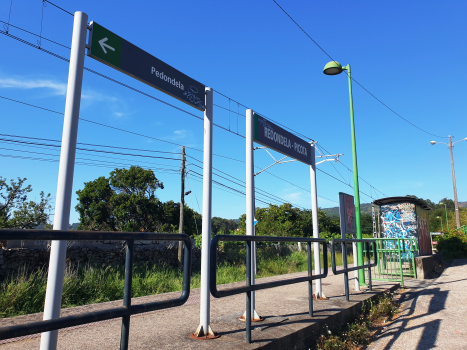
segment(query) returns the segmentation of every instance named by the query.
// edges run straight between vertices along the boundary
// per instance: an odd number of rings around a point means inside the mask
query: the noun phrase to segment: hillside
[[[330,217],[335,216],[339,217],[339,207],[333,207],[331,208],[327,208],[321,209]],[[361,213],[371,214],[372,212],[371,203],[364,203],[360,205]],[[467,208],[467,201],[465,202],[458,202],[460,208]]]
[[[334,207],[330,208],[327,208],[321,209],[330,217],[334,216],[338,217],[339,215],[339,207]],[[366,214],[371,214],[372,212],[371,203],[364,203],[360,204],[360,209],[361,213]]]

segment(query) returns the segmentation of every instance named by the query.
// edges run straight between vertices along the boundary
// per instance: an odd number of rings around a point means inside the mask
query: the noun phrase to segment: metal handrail
[[[376,241],[378,257],[379,261],[378,270],[375,269],[376,278],[372,278],[375,280],[392,281],[399,281],[403,287],[404,285],[404,276],[411,276],[416,278],[415,257],[418,251],[417,243],[417,239],[405,237],[399,237],[395,238],[371,238]],[[390,266],[390,272],[387,271],[388,254],[389,254],[389,258],[392,254],[397,254],[399,266],[398,271],[396,266]],[[408,261],[411,259],[412,263],[409,268],[409,273],[404,272],[403,263],[404,259]],[[391,278],[381,278],[380,275],[393,276],[398,275],[399,279]],[[410,269],[413,269],[411,274]],[[391,257],[391,261],[393,261]]]
[[[127,245],[126,250],[125,273],[123,306],[105,310],[80,314],[13,326],[0,328],[0,340],[56,330],[94,322],[122,317],[122,325],[120,349],[124,350],[128,349],[130,315],[183,305],[189,298],[190,291],[192,243],[189,236],[185,234],[161,233],[142,233],[120,232],[94,231],[40,230],[22,230],[0,229],[0,240],[67,240],[71,241],[76,240],[82,241],[91,240],[117,240],[126,241]],[[181,241],[185,242],[182,291],[179,298],[169,300],[150,302],[131,306],[131,292],[133,267],[134,241],[144,241],[146,240],[169,241]]]
[[[344,274],[344,286],[345,290],[346,300],[349,301],[349,293],[348,276],[348,272],[354,271],[362,269],[368,268],[369,284],[369,290],[372,291],[371,267],[377,266],[376,241],[372,239],[331,239],[331,247],[332,269],[334,275],[340,274]],[[347,243],[364,243],[365,245],[368,264],[364,265],[355,266],[358,262],[354,261],[354,267],[348,268],[347,255]],[[337,270],[335,254],[335,243],[342,243],[342,249],[343,269]],[[374,264],[371,263],[371,259],[369,245],[372,242],[373,247]]]
[[[328,273],[327,250],[327,244],[325,239],[302,237],[290,237],[227,235],[217,235],[211,240],[210,253],[210,287],[211,293],[215,298],[220,298],[242,293],[246,293],[246,341],[251,344],[251,292],[259,290],[303,282],[308,282],[309,300],[309,315],[313,318],[313,305],[312,282],[313,280],[325,278]],[[252,242],[306,242],[308,245],[308,276],[284,280],[251,285]],[[217,246],[219,241],[231,241],[235,242],[242,241],[246,241],[246,286],[227,289],[225,290],[218,290],[216,281],[217,277]],[[311,250],[311,243],[323,243],[323,261],[324,269],[323,273],[316,275],[312,275]]]

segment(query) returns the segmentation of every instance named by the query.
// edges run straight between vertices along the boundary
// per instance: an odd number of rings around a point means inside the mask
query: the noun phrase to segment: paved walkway
[[[401,294],[402,305],[404,310],[399,318],[384,330],[368,348],[368,350],[420,350],[431,349],[456,350],[467,349],[467,259],[453,260],[449,267],[436,279],[428,286],[422,286],[411,288],[408,282],[409,289]]]
[[[351,301],[346,303],[344,295],[343,275],[334,276],[330,275],[323,282],[323,290],[329,300],[313,301],[314,317],[310,318],[308,314],[308,286],[306,282],[264,290],[256,291],[256,311],[266,320],[260,323],[253,323],[252,344],[245,343],[245,323],[238,320],[245,308],[245,294],[211,300],[211,326],[221,337],[215,340],[203,341],[190,339],[189,335],[195,331],[199,323],[199,289],[193,290],[187,303],[180,307],[137,315],[131,317],[129,349],[254,349],[266,347],[270,349],[308,349],[314,342],[313,337],[320,334],[326,323],[330,328],[335,324],[343,324],[352,314],[357,312],[363,300],[376,297],[379,291],[365,291],[354,293],[353,288],[354,282],[350,279]],[[121,319],[116,319],[59,331],[58,350],[76,349],[119,349]],[[35,337],[0,345],[0,350],[19,349],[39,349],[40,337]],[[94,311],[122,304],[118,301],[61,310],[63,315],[75,314],[79,311]],[[0,320],[0,326],[24,322],[31,322],[42,318],[42,314],[36,314]],[[179,296],[179,292],[133,299],[131,303],[139,303],[144,301],[169,299]],[[257,280],[257,284],[281,278],[301,277],[307,273],[297,273],[276,277],[271,277]],[[378,284],[379,290],[394,287],[394,284]],[[223,286],[219,289],[239,285],[244,285],[244,281]]]

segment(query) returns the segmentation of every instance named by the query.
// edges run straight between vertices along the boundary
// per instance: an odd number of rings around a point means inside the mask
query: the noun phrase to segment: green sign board
[[[310,144],[271,122],[271,121],[255,113],[254,116],[254,136],[253,134],[254,141],[279,152],[287,156],[295,159],[312,166],[312,149]]]
[[[197,81],[187,76],[174,68],[103,27],[95,22],[91,22],[90,48],[87,55],[126,74],[174,97],[200,110],[205,110],[205,86]]]

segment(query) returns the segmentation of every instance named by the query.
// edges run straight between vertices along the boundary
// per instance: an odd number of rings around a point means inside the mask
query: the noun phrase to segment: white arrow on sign
[[[100,40],[99,39],[99,43],[105,54],[107,53],[106,49],[104,48],[106,47],[111,50],[114,51],[115,51],[115,48],[112,47],[105,43],[108,39],[106,36],[105,38],[104,38]]]

